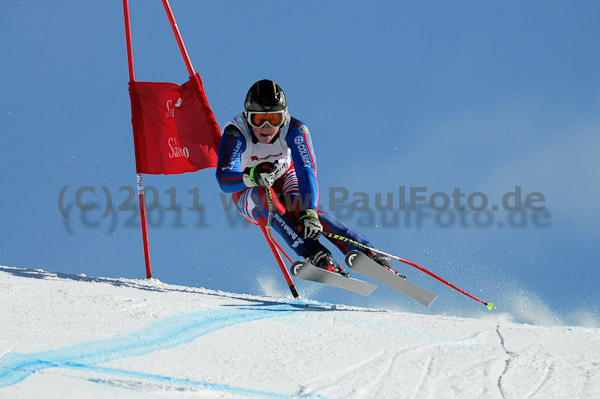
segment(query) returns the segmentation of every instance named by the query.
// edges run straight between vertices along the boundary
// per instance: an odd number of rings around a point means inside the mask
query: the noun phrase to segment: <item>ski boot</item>
[[[399,277],[406,279],[406,276],[403,275],[393,268],[391,261],[391,260],[388,256],[375,252],[371,251],[367,253],[367,256],[372,260],[379,264],[383,267],[397,275]]]
[[[304,259],[315,266],[331,272],[336,273],[349,277],[349,273],[345,271],[342,267],[335,262],[331,255],[331,252],[327,248],[320,244],[319,243],[314,252]]]

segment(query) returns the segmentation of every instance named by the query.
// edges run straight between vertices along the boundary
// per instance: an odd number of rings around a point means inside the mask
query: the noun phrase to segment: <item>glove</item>
[[[274,164],[270,162],[263,162],[258,164],[251,168],[246,168],[244,176],[244,180],[247,186],[258,186],[266,188],[270,187],[274,184],[276,171],[276,168]]]
[[[301,238],[308,238],[313,240],[317,240],[323,231],[323,227],[318,217],[317,211],[313,209],[309,209],[300,212],[300,216],[298,220],[297,229],[300,234]]]

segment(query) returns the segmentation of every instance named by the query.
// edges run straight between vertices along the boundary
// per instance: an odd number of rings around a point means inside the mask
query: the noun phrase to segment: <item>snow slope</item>
[[[156,280],[141,280],[98,278],[0,266],[0,398],[332,398],[600,398],[600,329],[578,327],[546,327],[513,323],[506,315],[494,314],[483,320],[393,312],[281,298],[249,296],[164,284]]]

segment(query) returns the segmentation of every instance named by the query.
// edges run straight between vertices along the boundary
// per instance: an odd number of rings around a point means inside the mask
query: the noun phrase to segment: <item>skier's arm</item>
[[[247,187],[243,180],[243,173],[241,170],[241,153],[246,149],[246,142],[243,136],[235,127],[230,125],[226,127],[220,140],[218,156],[218,162],[216,170],[216,177],[221,189],[225,192],[230,193],[239,192]]]
[[[286,141],[291,150],[292,159],[297,177],[301,196],[302,205],[301,210],[312,209],[317,209],[319,197],[319,189],[316,174],[316,159],[313,149],[311,137],[307,127],[301,122],[293,118],[290,123],[290,127],[286,137]]]

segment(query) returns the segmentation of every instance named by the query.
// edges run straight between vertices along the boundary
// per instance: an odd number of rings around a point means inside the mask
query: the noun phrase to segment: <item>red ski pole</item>
[[[278,264],[292,294],[294,298],[298,298],[299,294],[295,286],[295,284],[289,272],[281,255],[280,250],[290,262],[292,262],[291,258],[285,252],[273,237],[271,233],[271,227],[272,217],[274,210],[273,199],[271,189],[269,186],[266,190],[268,194],[269,214],[266,223],[264,222],[264,218],[260,217],[264,225],[260,225],[261,230]]]
[[[492,302],[486,302],[470,294],[426,269],[420,266],[415,263],[399,257],[368,246],[346,237],[341,236],[326,232],[322,232],[323,235],[329,238],[338,240],[348,242],[355,246],[372,251],[399,261],[409,265],[425,273],[470,298],[487,306],[488,310],[496,309]]]

